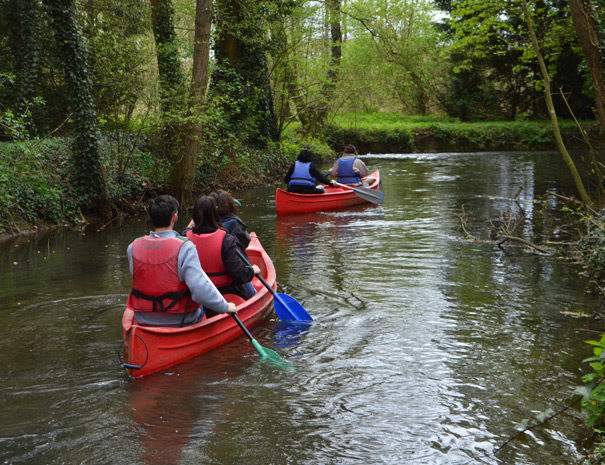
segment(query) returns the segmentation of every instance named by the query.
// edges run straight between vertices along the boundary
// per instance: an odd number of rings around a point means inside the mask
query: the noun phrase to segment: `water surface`
[[[566,312],[593,314],[602,304],[584,290],[585,283],[570,263],[514,246],[501,249],[489,242],[464,240],[459,217],[464,207],[470,233],[481,240],[489,237],[488,220],[511,208],[515,194],[526,215],[521,233],[537,242],[550,238],[553,228],[565,229],[551,213],[558,207],[553,196],[545,204],[530,201],[549,190],[571,193],[570,181],[557,153],[479,153],[455,154],[375,155],[364,160],[371,169],[380,169],[386,198],[382,207],[363,206],[344,211],[277,218],[273,202],[274,186],[237,193],[242,202],[241,217],[258,236],[276,265],[279,288],[299,300],[316,321],[308,328],[294,329],[271,316],[252,332],[262,345],[273,348],[299,368],[294,372],[277,370],[258,362],[258,355],[245,338],[159,374],[135,382],[124,376],[117,358],[121,340],[121,315],[131,282],[125,250],[130,241],[148,231],[145,220],[107,226],[103,231],[64,232],[5,245],[0,261],[0,297],[6,303],[0,315],[0,458],[4,463],[221,464],[528,464],[579,463],[584,419],[576,412],[565,414],[492,455],[515,431],[515,424],[543,410],[563,406],[585,369],[581,361],[591,354],[585,340],[598,337],[599,325],[587,318],[571,318]]]

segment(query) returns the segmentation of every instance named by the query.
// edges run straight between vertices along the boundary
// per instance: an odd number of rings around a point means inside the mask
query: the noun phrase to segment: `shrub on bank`
[[[82,221],[82,214],[95,212],[81,212],[80,203],[71,186],[69,177],[70,151],[69,139],[57,138],[0,143],[0,212],[0,233],[16,233],[40,224],[51,225],[74,224]],[[104,134],[100,139],[100,152],[109,204],[115,212],[130,212],[140,208],[140,201],[155,192],[165,192],[171,168],[169,161],[153,157],[147,140],[123,133],[116,137]],[[195,190],[200,192],[215,187],[239,188],[258,184],[281,174],[302,148],[328,152],[327,148],[316,141],[305,141],[294,137],[285,140],[281,145],[274,144],[263,150],[248,148],[236,142],[228,147],[219,143],[205,145],[197,168]]]
[[[4,232],[41,221],[58,224],[76,216],[78,212],[76,199],[73,198],[69,184],[64,182],[68,174],[69,152],[68,143],[60,139],[49,139],[45,141],[2,143],[2,155],[0,159],[0,232]]]

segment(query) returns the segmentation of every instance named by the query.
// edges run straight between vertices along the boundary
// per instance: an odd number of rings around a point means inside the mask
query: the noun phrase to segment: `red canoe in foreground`
[[[134,320],[134,311],[127,307],[124,312],[122,321],[124,346],[124,366],[132,377],[139,378],[170,367],[215,348],[237,337],[245,337],[233,318],[226,314],[203,320],[197,324],[181,328],[139,326]],[[273,296],[258,279],[254,278],[253,283],[258,293],[246,301],[235,295],[224,295],[227,300],[236,303],[239,318],[249,329],[258,323],[272,308]],[[252,239],[246,251],[252,263],[258,265],[264,278],[272,288],[276,290],[276,275],[274,266],[270,258],[261,245],[256,234],[250,233]]]
[[[278,215],[287,215],[308,213],[339,209],[367,202],[363,198],[359,197],[353,190],[342,187],[337,187],[325,186],[326,194],[302,194],[292,193],[282,189],[277,188],[275,196],[275,206]],[[371,184],[365,187],[378,191],[380,184],[380,176],[378,171],[375,171],[363,179],[371,180]]]

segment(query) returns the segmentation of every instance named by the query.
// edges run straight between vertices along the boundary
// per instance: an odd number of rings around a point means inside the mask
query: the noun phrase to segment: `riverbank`
[[[409,117],[402,114],[373,114],[338,115],[325,127],[324,138],[328,146],[317,140],[303,140],[298,127],[292,126],[284,133],[280,145],[264,151],[251,151],[230,158],[225,154],[205,155],[196,171],[197,188],[194,196],[206,190],[219,187],[233,191],[274,182],[282,175],[301,148],[308,148],[316,154],[316,164],[332,160],[348,143],[354,143],[360,153],[399,153],[534,150],[556,149],[549,121],[524,121],[463,123],[443,117]],[[106,179],[107,202],[111,211],[101,215],[96,211],[85,211],[74,196],[70,183],[70,160],[69,139],[53,138],[0,144],[3,156],[0,162],[0,241],[50,228],[80,226],[91,222],[100,224],[118,216],[142,213],[146,198],[165,191],[171,169],[167,162],[154,157],[146,140],[136,140],[129,136],[117,138],[106,135],[101,140],[101,156]],[[575,123],[561,120],[562,133],[570,149],[586,145]],[[599,132],[596,122],[584,126],[597,144]]]

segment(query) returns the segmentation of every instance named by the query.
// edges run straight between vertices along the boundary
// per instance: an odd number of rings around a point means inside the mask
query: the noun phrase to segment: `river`
[[[490,220],[520,204],[524,211],[523,236],[541,242],[557,227],[562,239],[566,228],[556,214],[556,198],[548,195],[544,202],[532,202],[547,191],[573,193],[561,157],[553,152],[375,155],[365,159],[368,166],[381,172],[385,204],[321,214],[277,218],[274,207],[274,185],[236,193],[242,204],[241,217],[258,236],[276,266],[279,290],[295,297],[316,320],[308,329],[293,335],[284,330],[274,314],[253,330],[257,340],[297,366],[297,371],[280,370],[259,362],[257,353],[243,336],[222,348],[150,377],[133,382],[120,368],[121,317],[131,282],[126,254],[127,244],[150,229],[145,220],[109,224],[104,230],[65,231],[4,244],[0,261],[0,298],[6,305],[0,315],[0,461],[9,464],[395,464],[579,464],[586,432],[583,416],[572,409],[493,454],[516,430],[516,424],[550,408],[556,410],[564,406],[587,367],[581,361],[592,353],[585,340],[598,338],[602,323],[579,315],[602,311],[600,300],[585,291],[585,280],[569,262],[522,247],[506,245],[501,249],[488,240]],[[479,240],[467,240],[460,226],[463,211],[469,233]]]

